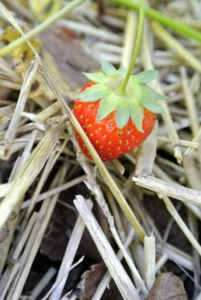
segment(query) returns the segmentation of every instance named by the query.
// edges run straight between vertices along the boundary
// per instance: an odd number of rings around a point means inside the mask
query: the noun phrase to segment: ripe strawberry
[[[82,127],[96,150],[103,161],[107,161],[115,159],[132,150],[139,146],[148,136],[152,131],[155,121],[155,113],[162,113],[163,109],[158,104],[155,100],[164,99],[165,97],[159,94],[149,87],[144,84],[154,79],[157,75],[157,71],[146,71],[130,77],[125,93],[121,94],[119,88],[125,76],[126,71],[124,69],[116,70],[113,66],[108,63],[102,63],[102,72],[90,74],[85,74],[90,80],[82,89],[80,94],[74,105],[73,112]],[[92,160],[92,158],[81,138],[77,131],[76,136],[83,153]]]

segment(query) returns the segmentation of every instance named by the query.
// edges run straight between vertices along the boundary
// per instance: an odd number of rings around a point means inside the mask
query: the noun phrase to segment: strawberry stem
[[[145,0],[141,0],[140,3],[139,14],[139,18],[137,34],[134,48],[133,52],[132,57],[129,68],[122,84],[119,89],[119,93],[123,95],[124,95],[126,91],[126,87],[131,75],[136,62],[136,59],[139,51],[143,29],[144,20],[145,14]]]
[[[150,18],[151,20],[155,20],[167,27],[171,28],[172,29],[176,32],[182,35],[187,37],[196,39],[196,40],[201,42],[201,35],[200,31],[193,28],[180,21],[178,21],[156,10],[152,8],[151,8],[146,7],[145,12],[146,16]],[[137,1],[125,0],[111,0],[108,2],[112,2],[116,4],[122,5],[127,8],[133,10],[139,10],[139,5]]]

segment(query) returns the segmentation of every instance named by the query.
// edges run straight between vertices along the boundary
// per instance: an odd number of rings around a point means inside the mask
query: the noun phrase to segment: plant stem
[[[137,34],[134,48],[131,61],[129,67],[129,68],[122,84],[120,87],[119,92],[121,94],[125,94],[127,84],[132,73],[133,69],[135,65],[136,59],[139,51],[143,29],[144,20],[145,14],[145,0],[141,0],[140,3],[139,14],[139,18]]]
[[[154,9],[146,7],[145,12],[146,16],[150,18],[151,19],[159,21],[162,24],[187,37],[193,38],[198,41],[201,41],[201,33],[197,30],[193,28],[164,14]],[[139,8],[139,4],[136,1],[126,0],[107,0],[107,2],[110,2],[121,5],[130,9],[137,10],[138,12]]]

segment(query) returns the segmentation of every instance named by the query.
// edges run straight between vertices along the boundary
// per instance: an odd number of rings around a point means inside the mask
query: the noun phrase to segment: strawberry
[[[125,90],[121,90],[122,84],[125,78],[126,72],[125,68],[115,69],[110,63],[102,63],[102,72],[84,74],[91,80],[83,87],[74,105],[73,112],[82,127],[102,160],[107,161],[115,159],[132,150],[139,146],[148,136],[151,132],[155,123],[156,113],[162,113],[163,110],[156,100],[162,100],[166,98],[144,84],[154,79],[157,75],[157,71],[153,70],[149,71],[145,71],[135,75],[130,76]],[[92,158],[81,138],[78,132],[75,133],[79,144],[84,154],[90,159]]]

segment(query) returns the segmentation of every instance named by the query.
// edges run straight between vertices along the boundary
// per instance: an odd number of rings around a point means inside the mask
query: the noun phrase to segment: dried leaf
[[[73,98],[80,89],[87,81],[86,77],[84,76],[82,72],[88,72],[94,71],[100,69],[100,65],[94,58],[90,52],[85,51],[82,42],[81,38],[72,30],[64,26],[58,25],[54,25],[49,28],[41,35],[41,39],[43,54],[45,60],[49,70],[54,74],[54,79],[56,82],[62,93],[66,94],[70,97]]]
[[[106,268],[103,262],[100,263],[92,266],[91,265],[91,270],[86,271],[81,277],[82,279],[78,286],[81,291],[80,300],[91,300],[96,290],[98,285],[106,271]]]
[[[86,271],[82,276],[82,279],[78,286],[81,291],[79,298],[81,300],[91,300],[99,284],[106,271],[105,265],[102,261],[101,263],[91,266],[91,270]],[[122,296],[113,280],[111,278],[111,280],[108,287],[105,291],[101,298],[101,300],[108,300],[112,299],[119,300],[123,300]]]
[[[178,277],[171,273],[162,273],[158,275],[152,288],[147,299],[148,300],[166,300],[170,299],[175,300],[186,300],[188,299],[186,293],[184,289],[183,283]]]

